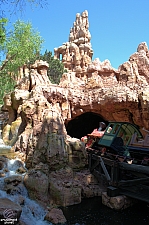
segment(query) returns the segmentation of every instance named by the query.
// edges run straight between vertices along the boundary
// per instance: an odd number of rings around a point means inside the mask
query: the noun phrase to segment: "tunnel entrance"
[[[108,125],[108,121],[105,121],[99,114],[90,112],[88,112],[83,114],[79,116],[78,116],[67,123],[66,126],[67,134],[71,136],[72,137],[79,138],[79,139],[84,136],[92,132],[94,129],[99,128],[99,122],[105,122],[107,126]]]

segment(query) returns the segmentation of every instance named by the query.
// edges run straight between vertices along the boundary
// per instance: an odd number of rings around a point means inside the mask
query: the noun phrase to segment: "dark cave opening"
[[[78,116],[67,123],[66,126],[67,134],[71,136],[72,137],[79,138],[79,139],[84,136],[92,132],[94,129],[99,128],[99,122],[103,122],[107,125],[108,125],[108,121],[105,121],[101,115],[96,113],[91,112],[87,112],[87,113],[82,114],[79,116]]]

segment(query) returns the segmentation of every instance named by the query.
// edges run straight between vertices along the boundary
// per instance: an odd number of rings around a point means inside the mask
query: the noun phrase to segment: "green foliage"
[[[2,50],[6,39],[6,31],[5,27],[7,23],[7,19],[5,18],[1,18],[0,21],[0,50]]]
[[[48,53],[47,49],[44,54],[45,55],[43,55],[39,58],[41,59],[48,62],[49,63],[48,76],[51,82],[54,83],[59,84],[60,80],[60,77],[61,79],[63,73],[67,71],[64,70],[64,66],[63,64],[60,60],[56,59],[55,60],[53,55],[52,57],[52,52],[49,51]]]
[[[13,90],[14,90],[14,86],[16,82],[11,78],[11,76],[3,72],[1,72],[0,75],[0,88],[1,86],[0,91],[0,105],[4,104],[3,103],[3,96]]]
[[[13,1],[5,0],[0,0],[0,57],[0,88],[1,86],[0,93],[0,104],[2,104],[3,95],[13,90],[15,83],[15,79],[13,79],[17,74],[19,67],[31,60],[35,62],[35,60],[39,54],[41,49],[41,45],[43,41],[39,35],[32,27],[30,23],[25,23],[18,20],[14,25],[14,29],[11,31],[6,30],[7,20],[5,17],[5,12],[8,11],[10,16],[15,14],[19,15],[20,13],[25,12],[27,6],[29,3],[31,7],[38,7],[42,8],[47,6],[49,0],[11,0]]]
[[[7,72],[12,72],[17,74],[18,69],[27,62],[38,54],[40,54],[39,53],[41,49],[41,45],[43,41],[37,32],[33,29],[31,24],[29,23],[25,23],[19,20],[14,24],[14,28],[11,32],[9,37],[6,39],[5,48],[5,53],[7,56],[8,61],[5,67],[5,70],[9,71]]]
[[[1,55],[4,54],[6,55],[6,59],[1,62],[0,65],[0,81],[1,87],[0,98],[2,101],[3,95],[3,94],[12,90],[14,85],[14,80],[16,80],[19,68],[25,64],[31,59],[35,59],[39,53],[40,52],[43,41],[38,32],[35,31],[30,23],[25,23],[19,20],[15,23],[12,31],[9,31],[9,36],[5,36],[5,38],[3,42],[3,46],[0,50]]]

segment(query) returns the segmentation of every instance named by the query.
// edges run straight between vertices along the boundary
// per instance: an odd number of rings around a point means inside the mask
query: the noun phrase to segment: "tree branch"
[[[6,67],[7,63],[13,59],[16,55],[17,54],[12,54],[14,55],[10,56],[4,60],[4,61],[1,67],[0,66],[0,71],[1,71]]]

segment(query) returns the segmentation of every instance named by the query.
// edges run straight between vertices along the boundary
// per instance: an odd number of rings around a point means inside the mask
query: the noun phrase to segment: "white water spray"
[[[11,146],[5,145],[4,141],[3,143],[2,134],[2,121],[0,121],[0,153],[4,153],[9,151],[11,148]]]
[[[19,204],[20,196],[23,196],[24,202],[21,206],[22,207],[22,211],[20,219],[22,221],[26,224],[29,225],[51,225],[53,224],[49,222],[44,220],[45,214],[46,216],[47,211],[43,208],[36,202],[30,199],[29,199],[28,195],[27,190],[24,185],[20,187],[19,192],[20,193],[7,194],[4,190],[4,179],[5,177],[9,177],[11,175],[16,175],[16,170],[21,166],[23,166],[23,163],[17,159],[13,159],[9,160],[8,158],[7,162],[7,166],[8,172],[6,172],[6,176],[4,177],[0,177],[0,198],[7,198]],[[0,170],[1,173],[3,171],[1,170]],[[21,175],[24,176],[24,175],[25,174]]]

